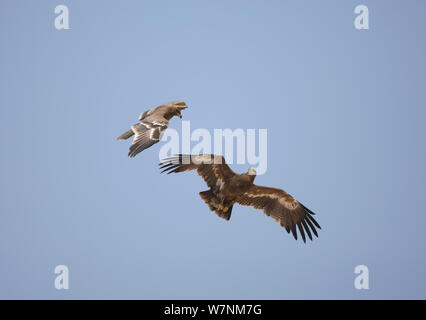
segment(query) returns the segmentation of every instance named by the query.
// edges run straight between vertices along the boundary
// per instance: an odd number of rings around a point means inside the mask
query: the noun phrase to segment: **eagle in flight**
[[[121,135],[116,139],[121,140],[126,140],[134,135],[134,138],[128,154],[129,157],[135,157],[137,154],[153,145],[161,140],[162,135],[167,128],[170,120],[173,116],[178,116],[182,119],[181,110],[186,109],[187,105],[182,101],[173,101],[144,112],[139,117],[139,121],[140,122],[130,127],[132,128]]]
[[[314,213],[287,193],[281,189],[258,186],[253,183],[256,176],[256,172],[252,167],[246,173],[240,174],[235,173],[226,163],[223,156],[210,154],[202,155],[178,155],[174,157],[163,159],[159,165],[162,172],[173,173],[195,170],[204,180],[210,189],[199,193],[201,197],[209,207],[211,211],[214,211],[219,217],[229,220],[231,216],[232,208],[235,203],[246,206],[251,206],[257,209],[262,209],[265,214],[275,219],[288,233],[292,232],[292,234],[297,241],[297,228],[304,242],[306,242],[306,238],[305,233],[312,241],[312,233],[318,238],[318,234],[316,228],[321,229],[320,225],[313,217]]]

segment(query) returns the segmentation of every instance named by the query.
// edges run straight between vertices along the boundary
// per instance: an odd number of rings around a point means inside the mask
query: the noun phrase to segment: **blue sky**
[[[425,192],[425,70],[425,3],[418,1],[227,1],[20,1],[2,1],[0,5],[0,81],[1,149],[0,298],[77,299],[95,298],[144,299],[166,298],[341,299],[426,298],[426,248],[424,196]],[[210,212],[197,193],[206,189],[204,182],[194,173],[166,176],[157,169],[159,145],[155,145],[134,159],[127,158],[128,144],[114,140],[145,110],[171,100],[185,100],[190,107],[182,114],[193,128],[266,128],[268,132],[268,171],[255,179],[257,184],[283,188],[314,211],[322,228],[319,238],[306,244],[294,241],[275,221],[248,207],[235,207],[229,223]],[[361,31],[354,29],[354,8],[359,4],[369,5],[371,29]],[[66,3],[70,13],[70,30],[54,29],[54,7]],[[69,266],[70,290],[54,289],[54,267],[61,264]],[[354,289],[355,265],[366,264],[370,272],[370,290]],[[180,131],[180,119],[173,119],[171,127]],[[236,171],[247,171],[248,165],[232,166]]]

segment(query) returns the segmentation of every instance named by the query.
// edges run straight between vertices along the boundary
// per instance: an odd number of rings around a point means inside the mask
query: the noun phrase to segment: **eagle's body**
[[[142,113],[139,117],[139,123],[132,126],[130,130],[127,131],[117,138],[119,140],[125,140],[135,135],[133,142],[129,150],[129,157],[134,157],[139,153],[149,147],[161,140],[162,135],[167,128],[170,120],[173,116],[177,116],[182,117],[180,111],[187,108],[186,104],[182,101],[174,101],[157,107]]]
[[[224,199],[229,200],[234,200],[239,196],[245,193],[253,184],[254,178],[255,180],[255,175],[250,175],[246,173],[242,174],[236,174],[230,178],[230,179],[227,185],[225,185],[223,189],[223,193]]]
[[[236,174],[229,179],[226,183],[220,183],[215,187],[209,190],[200,193],[200,195],[207,204],[209,208],[221,217],[229,220],[231,215],[233,206],[237,200],[242,195],[253,186],[253,182],[255,177],[254,175],[249,176],[246,172],[245,174]]]
[[[254,180],[256,176],[255,170],[251,169],[246,173],[238,174],[231,170],[222,156],[214,155],[179,155],[179,156],[166,159],[160,164],[163,171],[168,173],[188,171],[196,169],[199,175],[203,177],[210,189],[199,193],[201,197],[211,209],[220,217],[229,220],[231,216],[233,205],[236,203],[247,206],[252,206],[257,209],[263,209],[264,213],[273,218],[297,239],[296,225],[304,241],[305,241],[305,232],[312,241],[312,237],[311,230],[318,237],[315,227],[321,229],[319,225],[312,216],[314,213],[308,209],[283,190],[255,185]]]

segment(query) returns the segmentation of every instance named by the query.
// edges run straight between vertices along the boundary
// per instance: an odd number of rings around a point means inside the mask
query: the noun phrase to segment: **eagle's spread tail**
[[[134,133],[131,129],[127,131],[118,137],[117,140],[125,140],[129,138],[134,135]]]
[[[212,191],[213,190],[206,190],[208,191],[199,192],[201,197],[206,203],[209,207],[211,211],[213,211],[220,217],[226,220],[230,220],[233,204],[230,204],[230,206],[219,206],[219,202]]]

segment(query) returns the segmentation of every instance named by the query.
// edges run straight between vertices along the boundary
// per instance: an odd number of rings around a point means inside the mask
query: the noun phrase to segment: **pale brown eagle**
[[[204,155],[180,155],[162,160],[160,164],[161,172],[174,173],[194,170],[196,169],[198,173],[204,180],[210,189],[199,193],[201,197],[209,207],[213,211],[220,217],[229,220],[231,216],[232,208],[235,203],[246,206],[251,206],[257,209],[262,209],[265,214],[275,219],[288,233],[292,232],[293,236],[297,241],[297,229],[298,229],[304,242],[306,242],[305,233],[312,241],[312,233],[318,237],[316,228],[321,229],[321,227],[313,217],[314,213],[287,193],[280,189],[258,186],[253,183],[256,176],[256,171],[251,168],[246,173],[240,174],[235,173],[225,162],[224,157],[219,155],[206,154]]]
[[[173,101],[144,112],[139,117],[139,122],[131,127],[131,129],[121,135],[116,139],[121,140],[125,140],[135,135],[135,136],[129,150],[128,157],[134,157],[139,153],[149,147],[161,140],[162,135],[167,128],[170,120],[173,116],[178,116],[182,119],[181,110],[186,109],[187,105],[182,101]]]

